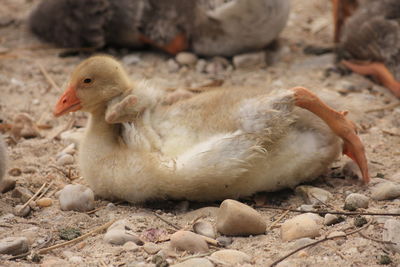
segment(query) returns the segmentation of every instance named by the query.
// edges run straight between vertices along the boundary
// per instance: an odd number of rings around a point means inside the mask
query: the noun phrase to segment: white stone
[[[167,62],[167,67],[169,71],[169,72],[173,73],[178,71],[180,67],[178,63],[173,59],[169,59]]]
[[[250,263],[251,261],[251,257],[245,253],[237,250],[229,249],[225,249],[213,253],[212,255],[211,253],[211,259],[216,259],[218,263],[218,261],[220,261],[226,263],[231,266],[233,266],[238,265],[238,266],[242,265],[246,263]]]
[[[173,234],[170,238],[171,242],[170,241],[171,248],[178,250],[182,250],[187,251],[193,253],[201,253],[208,252],[209,250],[208,246],[204,238],[200,235],[196,234],[192,232],[180,230]]]
[[[196,64],[198,58],[197,57],[195,54],[188,52],[181,52],[177,54],[175,59],[179,64],[186,65],[192,65]]]
[[[135,242],[129,241],[125,243],[122,247],[125,251],[138,251],[139,247]]]
[[[204,221],[198,221],[193,225],[193,229],[195,233],[205,236],[215,239],[216,235],[213,227],[211,224],[211,223]]]
[[[233,57],[233,63],[235,67],[235,68],[239,69],[252,68],[257,68],[266,66],[266,55],[264,51],[259,52],[249,53],[248,53],[237,55]]]
[[[225,235],[233,235],[237,236],[242,235],[254,235],[261,234],[265,233],[266,229],[266,222],[258,212],[252,208],[242,203],[235,200],[227,199],[222,202],[220,206],[217,218],[217,231]]]
[[[80,211],[84,212],[92,210],[94,207],[94,195],[93,191],[89,188],[82,185],[76,184],[71,184],[66,186],[61,190],[59,195],[59,199],[61,210],[71,210]]]
[[[324,225],[328,225],[327,226],[335,224],[339,222],[339,220],[340,220],[338,216],[331,214],[329,214],[329,213],[325,215],[324,220]]]
[[[385,222],[384,227],[383,237],[383,241],[389,241],[395,243],[393,244],[387,244],[387,247],[394,251],[398,253],[400,253],[400,221],[395,219],[390,219]]]
[[[74,157],[72,155],[68,154],[62,154],[56,161],[57,165],[62,166],[69,165],[74,163]]]
[[[379,183],[372,188],[371,191],[371,195],[372,199],[377,200],[387,200],[394,199],[400,197],[400,185],[396,183],[392,182],[381,182],[383,183]]]
[[[316,219],[308,215],[310,214],[302,214],[297,216],[296,216],[291,219],[287,220],[282,224],[281,229],[281,237],[283,241],[289,241],[294,240],[299,238],[308,237],[312,238],[320,235],[321,226],[317,224]]]
[[[104,241],[111,244],[116,245],[123,245],[129,241],[133,242],[138,245],[143,245],[143,241],[131,231],[127,229],[131,229],[131,228],[126,220],[119,220],[115,222],[107,229],[106,235],[105,233],[104,237]]]
[[[172,265],[170,266],[172,267],[214,267],[214,264],[209,261],[208,259],[202,258],[194,258]]]
[[[143,248],[147,253],[152,255],[155,254],[161,250],[161,247],[160,246],[156,244],[151,242],[148,242],[143,245]]]

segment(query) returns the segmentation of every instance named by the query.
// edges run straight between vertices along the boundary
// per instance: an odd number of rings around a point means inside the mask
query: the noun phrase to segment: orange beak
[[[78,110],[82,108],[81,103],[79,99],[76,94],[75,86],[71,86],[67,88],[67,89],[60,98],[57,103],[54,110],[53,114],[57,117],[61,116],[70,112],[73,112]]]

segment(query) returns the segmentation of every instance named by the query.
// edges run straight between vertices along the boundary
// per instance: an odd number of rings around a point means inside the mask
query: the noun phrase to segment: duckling
[[[338,43],[339,53],[343,57],[347,59],[342,61],[345,66],[353,71],[362,75],[370,75],[384,86],[391,90],[396,97],[400,98],[400,2],[397,0],[334,0],[335,39]]]
[[[361,170],[365,182],[369,181],[368,166],[363,146],[355,131],[355,125],[345,117],[346,113],[333,110],[307,89],[299,87],[283,92],[268,93],[267,88],[218,88],[178,101],[171,105],[161,104],[166,95],[165,91],[148,83],[131,81],[119,62],[109,56],[94,56],[80,63],[72,73],[67,88],[55,106],[54,115],[59,116],[78,110],[89,112],[90,118],[84,138],[81,142],[78,160],[81,173],[96,194],[106,199],[121,199],[134,203],[157,199],[185,199],[199,201],[208,201],[247,196],[259,191],[272,191],[294,186],[302,182],[311,180],[322,174],[342,151],[356,161]],[[132,114],[128,121],[109,123],[106,118],[117,105],[121,105],[121,110]]]
[[[5,174],[6,168],[6,150],[5,145],[2,139],[3,139],[0,135],[0,182],[1,182]]]
[[[133,48],[141,48],[147,44],[171,54],[175,54],[185,50],[191,50],[200,55],[211,56],[231,56],[237,53],[263,48],[275,39],[287,23],[290,6],[289,0],[255,0],[251,1],[241,0],[197,0],[193,1],[181,0],[90,0],[86,1],[76,0],[44,0],[32,12],[29,19],[30,30],[43,39],[65,47],[88,47],[101,48],[105,46],[115,46]]]

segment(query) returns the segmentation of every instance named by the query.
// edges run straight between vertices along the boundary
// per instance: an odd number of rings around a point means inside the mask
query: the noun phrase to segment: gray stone
[[[299,248],[309,244],[310,243],[314,242],[314,240],[310,238],[306,237],[304,238],[300,238],[292,242],[291,249],[294,250],[298,249]]]
[[[325,215],[324,220],[324,225],[325,225],[329,226],[340,222],[341,220],[338,216],[331,214],[329,214],[329,213]]]
[[[92,210],[94,207],[94,195],[93,191],[89,188],[82,185],[76,184],[71,184],[66,186],[61,190],[59,195],[59,199],[61,210],[71,210],[84,212]]]
[[[160,251],[161,249],[161,247],[160,246],[156,244],[151,242],[148,242],[143,245],[143,249],[149,254],[153,255]]]
[[[181,52],[176,55],[175,59],[179,64],[184,65],[195,65],[197,61],[198,58],[197,57],[195,54],[188,52]]]
[[[27,202],[33,195],[33,193],[29,190],[23,187],[19,186],[17,186],[12,192],[11,197],[15,198],[19,198],[23,203]]]
[[[193,225],[193,229],[195,233],[205,236],[215,239],[216,235],[213,227],[211,224],[211,223],[204,221],[198,221]]]
[[[377,200],[387,200],[394,199],[400,197],[400,185],[396,183],[392,182],[381,182],[383,183],[379,183],[371,189],[371,195],[372,199]]]
[[[387,244],[388,248],[389,248],[395,252],[400,253],[400,221],[395,219],[390,219],[385,222],[384,227],[383,237],[383,241],[389,241],[395,243],[393,244]]]
[[[129,241],[125,243],[122,248],[126,251],[136,251],[140,248],[139,247],[135,242]]]
[[[212,255],[211,253],[211,259],[216,259],[218,263],[218,261],[220,261],[225,263],[229,265],[229,266],[242,265],[246,263],[250,263],[251,261],[251,257],[245,253],[237,250],[229,249],[225,249],[213,253]]]
[[[209,250],[208,246],[204,238],[200,235],[196,234],[192,232],[186,231],[180,230],[182,231],[178,231],[172,235],[171,234],[170,240],[171,240],[170,244],[173,249],[187,251],[193,253],[201,253],[208,252]]]
[[[225,236],[221,236],[216,238],[217,241],[220,246],[225,247],[229,246],[231,243],[232,245],[233,239],[230,237]]]
[[[180,67],[178,63],[173,59],[169,59],[167,62],[167,67],[169,71],[169,72],[173,73],[178,71]]]
[[[206,258],[193,258],[173,265],[170,266],[172,267],[214,267],[214,264]]]
[[[314,216],[310,216],[310,214],[303,214],[296,216],[291,219],[287,220],[282,224],[281,229],[281,237],[283,241],[289,241],[305,237],[309,237],[311,238],[316,237],[320,235],[321,226],[316,222],[316,218]]]
[[[22,206],[24,205],[17,205],[15,206],[13,211],[16,216],[25,217],[29,215],[31,210],[30,206],[28,205],[24,207]]]
[[[305,211],[310,212],[308,211],[313,211],[315,210],[314,205],[302,204],[304,205],[301,205],[298,209],[302,211]]]
[[[138,245],[143,245],[144,243],[142,240],[131,231],[128,229],[132,229],[131,228],[126,220],[119,220],[115,222],[108,228],[106,233],[104,237],[104,241],[110,244],[117,245],[123,245],[129,241],[133,242]]]
[[[368,208],[369,203],[369,199],[367,196],[357,193],[354,193],[350,194],[346,197],[345,202],[344,209],[351,210],[361,208]]]
[[[18,255],[29,251],[29,248],[28,239],[24,237],[6,237],[8,238],[1,239],[0,242],[0,254]]]
[[[249,53],[248,53],[237,55],[233,57],[233,63],[235,67],[235,68],[239,69],[252,68],[257,68],[266,66],[266,55],[264,51],[259,52]]]
[[[325,203],[329,201],[332,197],[331,193],[323,189],[311,186],[307,186],[303,185],[304,186],[300,186],[296,187],[295,192],[301,196],[307,204],[321,204],[321,202]]]
[[[207,61],[203,59],[199,59],[196,64],[196,68],[195,66],[196,71],[200,73],[204,72],[207,65]]]
[[[252,208],[246,205],[235,200],[227,199],[222,202],[220,206],[217,218],[217,231],[225,235],[242,236],[251,235],[264,234],[266,230],[266,222],[258,212]]]
[[[60,154],[60,158],[59,156],[56,161],[57,165],[62,166],[69,165],[74,163],[74,157],[72,155],[68,154],[62,154],[61,156]]]

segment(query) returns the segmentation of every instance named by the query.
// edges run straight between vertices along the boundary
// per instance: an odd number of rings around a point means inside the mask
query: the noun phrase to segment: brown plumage
[[[262,48],[275,39],[285,26],[289,12],[289,0],[227,0],[223,1],[217,0],[112,0],[44,0],[32,12],[29,21],[30,27],[33,32],[44,40],[66,47],[92,47],[101,48],[105,46],[118,46],[132,48],[138,48],[147,44],[172,54],[185,50],[191,50],[198,54],[210,56],[217,55],[228,55]]]
[[[361,74],[368,74],[373,76],[385,86],[392,90],[400,98],[400,84],[396,81],[400,81],[400,1],[396,0],[365,0],[363,1],[358,1],[358,6],[352,15],[348,17],[343,26],[339,38],[339,54],[342,59],[350,60],[354,62],[345,62],[345,65],[351,69]]]

